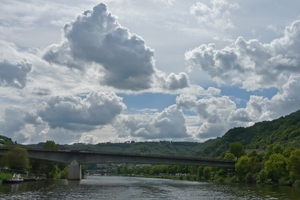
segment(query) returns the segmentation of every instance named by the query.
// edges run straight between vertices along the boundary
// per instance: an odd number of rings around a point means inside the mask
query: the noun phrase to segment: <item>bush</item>
[[[186,180],[190,180],[191,178],[192,177],[188,174],[186,177]]]
[[[266,179],[265,184],[269,185],[273,185],[273,183],[272,179]]]
[[[258,175],[258,179],[257,182],[261,183],[259,184],[265,183],[268,177],[267,172],[265,170],[261,170]]]
[[[245,177],[245,182],[248,183],[254,183],[254,177],[252,173],[250,172],[249,171]]]
[[[238,182],[238,177],[236,176],[232,176],[234,177],[231,177],[230,181],[233,183],[238,183],[239,181]]]
[[[0,173],[0,180],[8,179],[12,178],[12,175],[8,173]]]
[[[296,180],[295,182],[294,180],[293,186],[300,187],[300,180]]]
[[[278,182],[280,185],[291,186],[292,184],[292,180],[286,177],[281,177],[283,178],[280,178]]]

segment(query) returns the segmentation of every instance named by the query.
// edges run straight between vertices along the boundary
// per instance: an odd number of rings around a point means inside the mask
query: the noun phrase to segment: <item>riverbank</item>
[[[46,180],[46,178],[42,176],[35,176],[33,175],[27,176],[27,174],[21,174],[20,177],[24,182],[35,181],[41,181]],[[8,180],[12,179],[13,175],[14,174],[8,173],[2,173],[4,172],[0,173],[0,182],[3,183],[3,180]]]
[[[134,177],[150,178],[165,179],[175,180],[194,181],[198,182],[222,184],[224,183],[227,184],[238,184],[255,185],[259,185],[264,186],[262,185],[275,186],[283,186],[296,187],[300,187],[300,182],[296,181],[296,182],[292,184],[288,181],[279,183],[269,182],[264,183],[254,182],[249,183],[239,182],[236,176],[228,177],[216,177],[213,179],[206,180],[202,177],[200,178],[196,175],[184,174],[170,175],[166,174],[156,175],[141,175],[131,174],[128,174],[124,175],[117,175],[115,176]]]

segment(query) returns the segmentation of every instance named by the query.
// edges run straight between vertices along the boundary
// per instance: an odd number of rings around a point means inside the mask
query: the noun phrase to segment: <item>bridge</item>
[[[38,149],[26,148],[28,153],[28,157],[33,159],[37,159],[60,162],[70,164],[68,178],[70,180],[81,180],[81,164],[106,163],[124,163],[147,164],[154,164],[177,165],[202,166],[225,167],[230,168],[234,168],[236,161],[234,160],[219,160],[210,158],[188,157],[165,156],[161,155],[130,154],[121,153],[103,152],[83,150],[64,150],[42,149]],[[0,147],[0,155],[5,155],[12,148],[6,148]]]

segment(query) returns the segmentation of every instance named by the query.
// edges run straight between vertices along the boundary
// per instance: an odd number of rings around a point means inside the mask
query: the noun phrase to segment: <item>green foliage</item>
[[[266,121],[257,123],[250,127],[245,128],[241,127],[237,127],[229,130],[221,138],[217,138],[211,145],[205,148],[201,154],[206,156],[217,157],[223,152],[228,151],[228,144],[235,142],[239,142],[247,149],[266,149],[268,145],[275,144],[281,144],[285,148],[287,147],[300,148],[300,110],[291,114],[272,121]],[[281,149],[279,147],[276,151]]]
[[[68,177],[69,168],[67,167],[65,167],[60,173],[60,179],[67,179]]]
[[[293,186],[300,187],[300,180],[296,180],[295,182],[294,180]]]
[[[267,173],[269,178],[271,178],[273,182],[274,182],[278,183],[279,179],[283,177],[287,174],[286,168],[287,164],[287,161],[285,157],[281,154],[273,154],[269,157],[268,161],[266,161],[264,165],[264,169]]]
[[[230,153],[225,153],[224,159],[227,160],[231,160],[236,158],[234,154]]]
[[[56,179],[61,177],[61,172],[66,166],[65,164],[57,163],[59,162],[41,160],[33,159],[31,159],[31,170],[30,170],[32,173],[43,174],[49,179]],[[43,146],[44,149],[57,149],[58,147],[58,145],[53,141],[46,141],[46,142]]]
[[[15,142],[12,141],[11,138],[10,138],[3,136],[0,135],[0,144],[7,146],[11,146],[15,145]]]
[[[243,145],[239,142],[234,142],[230,144],[229,147],[229,152],[234,155],[234,156],[238,158],[243,155],[245,155],[245,151]]]
[[[27,150],[21,147],[16,146],[5,155],[2,158],[2,163],[6,166],[12,169],[19,169],[17,170],[27,169],[29,166],[29,162]]]
[[[268,177],[268,176],[267,172],[263,169],[259,172],[258,177],[259,184],[260,183],[265,183],[267,181]]]
[[[111,142],[104,143],[100,143],[96,145],[78,143],[70,145],[64,145],[64,148],[71,150],[88,150],[106,152],[130,153],[136,154],[147,155],[159,155],[182,156],[197,156],[197,157],[201,156],[205,157],[207,156],[202,153],[204,149],[216,140],[210,140],[203,143],[191,142],[172,142],[168,141],[152,142],[137,142],[115,143],[109,143]]]
[[[53,149],[57,150],[58,149],[58,145],[54,143],[56,142],[47,140],[45,144],[43,146],[44,149]]]
[[[86,165],[82,165],[81,168],[81,174],[83,178],[87,172],[87,166]]]
[[[290,156],[287,161],[287,168],[289,172],[290,178],[292,178],[294,180],[298,179],[299,181],[300,179],[300,149],[296,149],[290,153]]]
[[[245,156],[241,156],[237,161],[235,165],[235,169],[238,177],[241,182],[249,171],[250,172],[251,172],[252,164],[251,160],[248,156],[244,155]]]
[[[202,180],[201,179],[203,176],[203,171],[204,167],[203,166],[199,166],[197,172],[198,180]]]
[[[212,175],[212,167],[206,166],[205,166],[203,170],[203,176],[205,180],[210,180]]]
[[[254,183],[255,182],[254,175],[250,172],[248,172],[245,177],[245,182],[248,183]]]
[[[9,173],[0,173],[0,180],[8,179],[12,178],[12,175]]]
[[[287,158],[289,158],[291,154],[291,152],[295,150],[295,148],[291,147],[286,148],[283,152],[283,155]]]

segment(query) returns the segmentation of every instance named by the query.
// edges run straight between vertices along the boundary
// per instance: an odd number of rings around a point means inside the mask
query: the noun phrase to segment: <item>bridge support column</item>
[[[75,160],[73,160],[70,164],[68,175],[68,180],[80,180],[82,179],[81,172],[81,165]]]

